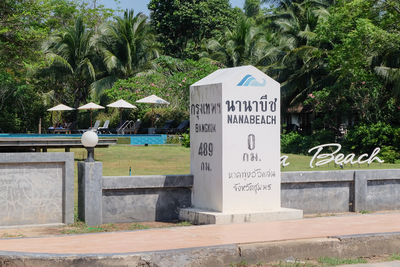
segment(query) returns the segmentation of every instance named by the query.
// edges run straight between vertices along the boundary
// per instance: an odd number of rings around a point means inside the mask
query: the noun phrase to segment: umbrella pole
[[[90,126],[92,129],[92,110],[90,110]]]
[[[156,117],[154,111],[154,104],[152,104],[152,128],[156,127],[154,125],[154,124]]]

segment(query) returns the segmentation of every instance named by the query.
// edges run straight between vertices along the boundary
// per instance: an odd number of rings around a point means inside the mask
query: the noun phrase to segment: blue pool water
[[[133,145],[158,144],[156,145],[165,144],[167,139],[167,135],[161,134],[154,134],[132,135],[128,135],[106,134],[99,134],[99,137],[105,137],[114,138],[123,137],[130,138],[130,144]],[[0,138],[8,137],[13,138],[56,138],[75,137],[79,138],[83,134],[0,134]]]
[[[155,144],[165,144],[167,140],[167,135],[153,134],[155,135],[134,135],[130,137],[131,139],[131,145],[136,145]]]

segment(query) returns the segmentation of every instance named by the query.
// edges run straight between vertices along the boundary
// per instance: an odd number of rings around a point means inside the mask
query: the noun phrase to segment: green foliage
[[[176,108],[158,108],[156,109],[148,110],[144,115],[142,118],[142,123],[143,127],[152,127],[152,120],[155,121],[153,126],[157,127],[158,128],[162,128],[165,122],[169,120],[173,120],[174,122],[172,126],[172,127],[176,127],[182,121],[189,118],[188,117],[189,115],[187,111]]]
[[[334,136],[334,132],[327,130],[320,130],[315,132],[311,135],[303,135],[299,133],[295,132],[290,132],[286,134],[281,134],[281,152],[283,153],[304,154],[308,154],[308,150],[313,147],[322,144],[329,143],[333,143],[335,139]]]
[[[39,1],[31,0],[27,1],[21,0],[6,0],[0,2],[0,68],[11,70],[17,75],[22,74],[25,64],[31,63],[40,58],[40,42],[47,36],[47,29],[45,23],[42,22],[48,17],[47,10],[44,6],[43,1]]]
[[[136,223],[132,223],[129,227],[129,230],[139,230],[148,229],[151,227],[147,226],[140,224]]]
[[[186,221],[182,221],[178,223],[177,222],[176,226],[191,226],[194,225],[190,222]]]
[[[261,6],[261,1],[259,0],[245,0],[245,2],[243,8],[247,17],[255,17],[259,15],[260,14]]]
[[[316,30],[318,23],[325,20],[329,15],[328,7],[330,6],[332,1],[319,1],[305,0],[301,1],[280,1],[279,7],[271,12],[268,16],[271,25],[267,28],[272,28],[273,32],[268,39],[273,46],[269,49],[266,72],[281,83],[282,101],[282,105],[284,110],[291,106],[302,102],[310,92],[321,89],[327,84],[329,76],[327,70],[326,55],[327,51],[313,40],[316,38]]]
[[[379,122],[398,126],[400,118],[400,1],[328,0],[271,1],[245,0],[244,12],[231,8],[228,0],[204,0],[194,1],[172,0],[151,0],[148,7],[152,11],[150,22],[145,15],[128,11],[112,20],[115,11],[96,4],[96,0],[6,0],[0,2],[0,91],[1,122],[0,127],[5,131],[33,131],[40,116],[48,123],[50,115],[45,109],[60,102],[76,107],[90,100],[100,98],[103,105],[120,98],[133,102],[142,97],[156,94],[172,103],[167,110],[157,110],[162,115],[157,122],[161,126],[173,110],[186,110],[189,103],[189,86],[222,66],[255,65],[279,81],[282,89],[282,113],[286,112],[288,107],[301,103],[310,107],[318,117],[312,122],[313,130],[324,129],[336,130],[346,119],[352,124],[375,125]],[[283,145],[287,151],[303,151],[314,143],[308,137],[291,134],[283,138]],[[397,158],[399,151],[394,142],[379,142],[382,157],[391,162]],[[138,105],[138,110],[123,111],[123,117],[133,119],[152,117],[150,105]],[[93,114],[101,119],[111,119],[111,126],[119,124],[119,112],[113,108],[103,112]],[[71,112],[66,119],[88,125],[87,116],[78,116],[78,112]],[[181,58],[204,58],[198,61],[178,59],[166,56],[157,57],[160,47],[165,54]],[[260,10],[260,3],[275,3],[269,10]],[[204,60],[210,57],[220,63]],[[105,95],[101,96],[103,89],[107,89]],[[371,149],[368,144],[362,149]],[[301,145],[295,148],[297,141]]]
[[[233,267],[244,267],[248,266],[248,265],[247,261],[243,260],[239,261],[241,262],[235,263],[231,263],[230,266]]]
[[[265,36],[261,28],[256,27],[254,20],[250,18],[241,17],[235,25],[232,30],[227,29],[225,33],[221,38],[215,39],[209,39],[203,51],[200,55],[202,57],[206,57],[214,59],[229,67],[234,67],[244,65],[251,65],[260,66],[264,61],[269,51],[267,42],[265,42]]]
[[[236,11],[232,9],[228,0],[200,0],[196,1],[174,0],[151,0],[148,7],[151,12],[151,24],[153,28],[158,35],[158,39],[164,48],[164,53],[171,56],[183,58],[186,57],[195,57],[203,39],[206,38],[221,36],[224,30],[231,27],[236,19]]]
[[[45,54],[48,60],[48,66],[41,69],[41,75],[53,78],[57,81],[62,81],[57,85],[66,87],[66,91],[71,97],[72,103],[66,103],[76,108],[82,103],[86,102],[90,94],[90,85],[96,80],[96,75],[93,62],[94,49],[92,41],[93,31],[87,29],[83,21],[82,17],[78,17],[75,22],[74,26],[62,32],[54,34],[46,44]],[[77,116],[77,112],[73,113]],[[76,117],[73,120],[76,121]]]
[[[352,264],[367,263],[367,260],[362,258],[350,259],[331,258],[327,257],[323,257],[319,259],[318,262],[321,263],[325,264],[329,266],[334,266],[348,264]]]
[[[312,93],[305,102],[313,105],[315,111],[324,115],[324,120],[330,124],[335,126],[341,122],[337,118],[344,119],[347,115],[347,119],[352,114],[356,116],[357,120],[363,123],[375,123],[379,121],[392,122],[396,116],[396,108],[395,104],[396,100],[392,97],[374,73],[361,70],[357,73],[353,71],[355,82],[350,82],[354,79],[343,80],[333,85]]]
[[[399,151],[399,147],[390,147],[394,144],[400,144],[400,127],[394,127],[391,125],[383,122],[379,122],[375,124],[362,124],[351,129],[350,129],[345,137],[344,144],[347,149],[352,151],[356,151],[361,154],[362,153],[371,153],[375,147],[386,147],[387,152],[391,152],[389,151],[395,148],[398,153]]]
[[[101,98],[101,103],[110,103],[121,98],[129,102],[134,103],[141,98],[154,94],[166,100],[171,103],[166,109],[156,109],[156,113],[164,113],[164,111],[171,114],[162,117],[157,123],[162,125],[167,119],[174,119],[179,123],[183,118],[187,118],[188,115],[179,115],[177,112],[175,118],[171,115],[176,111],[181,110],[187,112],[189,105],[189,86],[204,77],[211,73],[220,67],[213,62],[202,60],[197,61],[189,60],[183,61],[169,57],[164,56],[155,60],[155,71],[146,73],[127,79],[118,80],[111,89],[106,89]],[[147,112],[149,118],[151,113],[151,105],[147,104],[135,104],[138,108],[133,111],[136,118],[143,118]],[[145,118],[145,123],[148,118]]]
[[[166,143],[169,144],[174,144],[176,145],[181,144],[181,140],[179,139],[181,139],[179,135],[169,135],[168,134]]]
[[[388,62],[383,55],[391,54],[395,51],[399,51],[400,43],[399,32],[394,32],[392,28],[385,24],[380,23],[391,15],[390,12],[384,14],[377,8],[376,1],[351,0],[353,1],[338,1],[330,11],[330,16],[320,22],[316,30],[316,36],[313,41],[315,45],[325,49],[328,75],[329,79],[320,93],[314,90],[316,109],[325,112],[329,120],[333,122],[345,114],[354,114],[357,120],[363,123],[375,123],[379,121],[390,122],[397,122],[396,107],[399,103],[399,98],[387,89],[392,86],[397,72],[395,68],[375,67]],[[386,77],[386,83],[380,76]]]
[[[398,260],[396,261],[400,260],[400,254],[398,253],[396,254],[392,254],[389,259],[393,261],[396,260]]]
[[[363,214],[370,214],[371,212],[372,211],[365,210],[361,210],[360,213]]]
[[[190,146],[190,134],[184,133],[183,135],[182,133],[181,143],[183,147],[189,148]]]
[[[93,29],[97,28],[99,26],[103,23],[107,21],[114,16],[116,12],[121,10],[115,10],[107,8],[103,5],[96,5],[97,0],[75,0],[71,1],[77,5],[75,17],[79,16],[83,18],[84,23],[86,24],[88,28]],[[117,4],[120,2],[117,0],[112,0]],[[66,1],[68,0],[63,0]]]
[[[39,120],[46,112],[43,106],[41,97],[34,87],[25,81],[19,81],[9,73],[0,71],[0,83],[1,87],[0,94],[0,127],[1,131],[18,133],[19,132],[37,132]]]
[[[271,267],[318,267],[318,265],[313,263],[305,262],[301,261],[297,262],[282,262],[282,261],[276,264],[271,264]],[[263,266],[265,265],[261,265],[259,266]]]
[[[100,33],[95,36],[94,41],[97,45],[97,49],[103,61],[107,74],[99,78],[92,86],[99,96],[104,88],[110,88],[118,78],[126,78],[131,77],[151,67],[151,60],[158,57],[158,51],[155,44],[154,37],[147,22],[147,17],[141,13],[134,15],[134,10],[125,10],[123,17],[117,17],[115,22],[110,22],[102,25],[100,29]]]
[[[379,155],[379,157],[385,161],[387,163],[395,163],[397,159],[400,159],[400,152],[393,146],[382,146]]]

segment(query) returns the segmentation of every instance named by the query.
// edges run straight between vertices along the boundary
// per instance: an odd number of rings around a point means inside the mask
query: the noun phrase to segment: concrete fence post
[[[359,212],[365,210],[367,210],[367,179],[366,175],[363,175],[363,171],[354,171],[354,188],[355,192],[354,201],[354,210],[355,212]]]
[[[87,225],[91,226],[98,225],[102,224],[102,162],[78,162],[78,216],[80,220],[84,221]]]

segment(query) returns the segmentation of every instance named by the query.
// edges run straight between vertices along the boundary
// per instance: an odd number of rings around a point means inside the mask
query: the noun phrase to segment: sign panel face
[[[224,203],[223,210],[232,212],[247,211],[262,211],[280,208],[280,88],[279,84],[258,70],[245,69],[242,75],[224,84],[223,103],[223,165]]]
[[[195,86],[191,87],[190,127],[191,157],[191,173],[195,175],[192,193],[192,202],[195,207],[209,210],[222,211],[222,153],[222,89],[221,84],[215,84],[213,85],[207,85],[199,87]]]
[[[254,67],[249,66],[218,70],[195,84],[191,88],[191,162],[194,181],[193,205],[198,208],[210,209],[228,213],[243,213],[268,211],[280,208],[280,85],[275,81]],[[196,104],[208,102],[200,99],[205,99],[214,94],[215,101],[207,101],[211,103],[219,104],[220,112],[214,114],[205,121],[201,121],[196,115]],[[201,126],[201,129],[212,129],[212,133],[207,135],[199,132],[197,124],[207,124],[207,122],[215,122],[215,126]],[[208,157],[210,164],[210,168],[206,167],[206,172],[202,169],[201,160]],[[199,194],[204,194],[202,203],[198,202]],[[208,113],[206,105],[200,113]],[[211,199],[218,200],[213,205]],[[201,188],[196,185],[205,184]],[[214,93],[209,92],[214,89]]]

